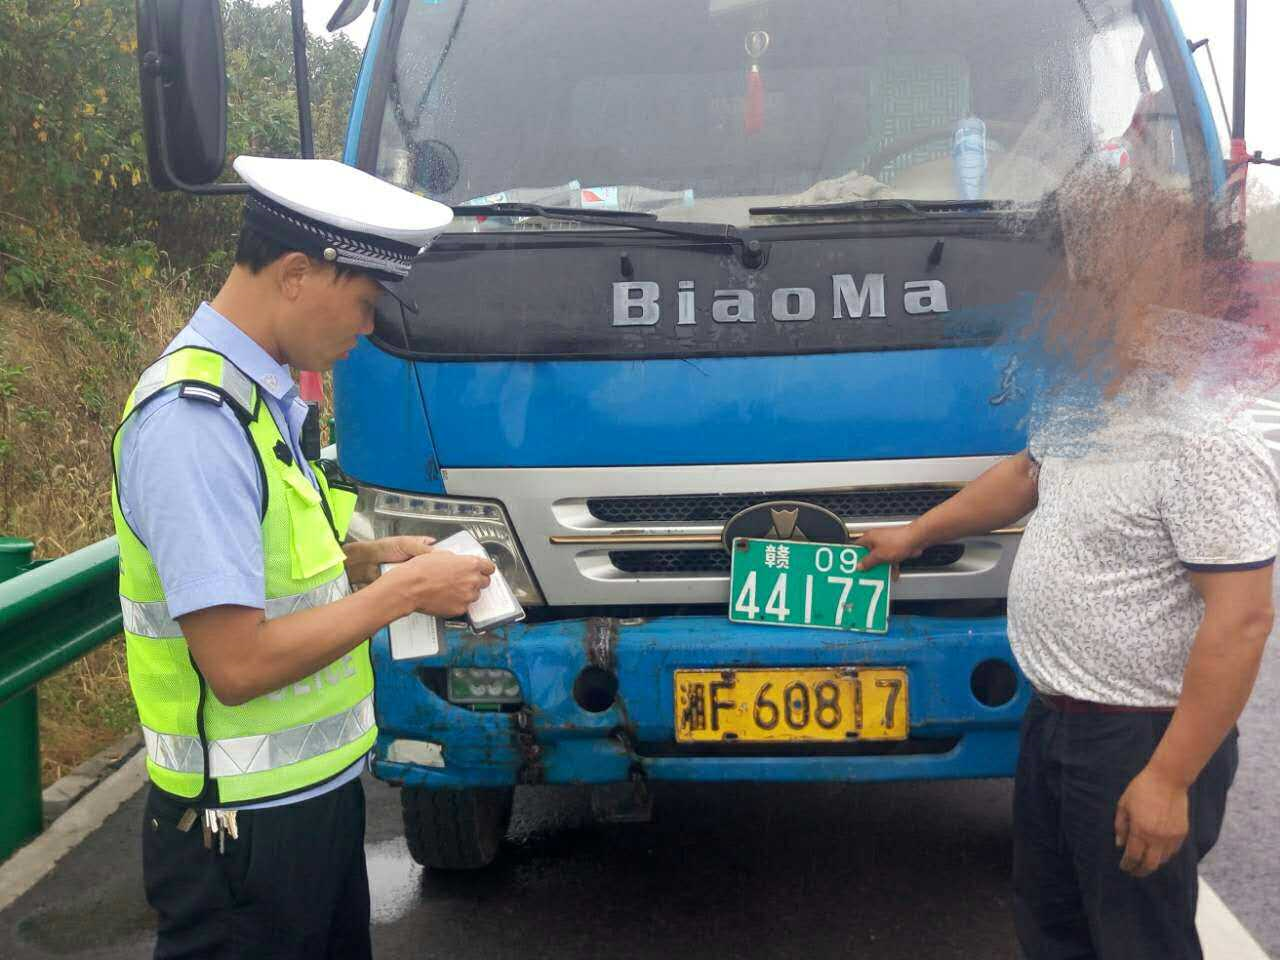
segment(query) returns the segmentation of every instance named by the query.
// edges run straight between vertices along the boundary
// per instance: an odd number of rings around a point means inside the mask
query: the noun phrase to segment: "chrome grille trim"
[[[924,487],[881,488],[865,490],[738,494],[697,494],[676,496],[624,497],[593,497],[586,500],[587,510],[595,518],[607,523],[724,523],[743,510],[755,505],[781,499],[797,499],[824,507],[849,522],[915,518],[953,496],[959,487],[934,486]]]
[[[723,527],[722,521],[608,523],[591,514],[588,500],[701,496],[761,496],[761,491],[775,491],[774,499],[805,499],[805,494],[835,495],[891,488],[961,487],[1003,458],[994,456],[905,460],[635,467],[503,468],[447,468],[442,471],[446,494],[502,501],[548,604],[556,606],[725,603],[728,576],[714,573],[637,574],[618,569],[609,554],[628,549],[707,551],[717,543]],[[905,572],[894,588],[895,598],[907,600],[1005,597],[1018,532],[1003,532],[965,541],[965,555],[945,568]],[[871,526],[903,524],[904,518],[866,518],[847,524],[853,535]]]
[[[610,562],[622,572],[655,576],[678,574],[704,574],[727,575],[730,569],[730,555],[722,548],[709,549],[662,549],[616,550],[609,552]],[[943,544],[926,549],[921,557],[902,563],[903,571],[942,569],[961,560],[965,549],[962,544]]]

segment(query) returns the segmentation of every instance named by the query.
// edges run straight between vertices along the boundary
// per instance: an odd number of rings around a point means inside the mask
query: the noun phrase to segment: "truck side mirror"
[[[195,192],[231,192],[208,187],[220,174],[225,163],[227,124],[227,88],[220,0],[137,0],[138,48],[142,111],[151,183],[158,190],[180,189]]]

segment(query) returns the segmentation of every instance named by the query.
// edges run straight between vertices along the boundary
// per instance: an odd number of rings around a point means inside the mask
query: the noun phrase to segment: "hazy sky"
[[[1280,3],[1275,0],[1251,0],[1249,12],[1249,44],[1247,130],[1250,148],[1264,150],[1268,158],[1280,156],[1280,59],[1268,45],[1280,39]],[[1194,40],[1209,37],[1229,110],[1232,102],[1234,0],[1173,0],[1188,38]],[[307,0],[304,7],[310,29],[321,33],[337,5],[336,0]],[[372,3],[362,16],[344,31],[359,46],[365,43],[373,18]],[[1196,57],[1217,116],[1221,113],[1205,51],[1201,49]],[[1253,167],[1253,174],[1261,177],[1276,193],[1280,195],[1280,167]]]
[[[1251,149],[1262,149],[1267,158],[1280,157],[1280,60],[1268,46],[1280,39],[1280,4],[1273,0],[1251,0],[1249,7],[1249,28],[1246,127],[1247,140]],[[1233,63],[1234,0],[1173,0],[1189,40],[1209,37],[1228,109],[1232,106]],[[1196,60],[1217,115],[1221,115],[1205,50],[1196,53]],[[1280,168],[1255,166],[1250,173],[1262,178],[1274,192],[1280,193]]]

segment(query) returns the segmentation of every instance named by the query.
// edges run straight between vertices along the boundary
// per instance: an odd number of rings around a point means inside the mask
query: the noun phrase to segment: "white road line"
[[[6,908],[52,870],[60,859],[103,824],[107,818],[135,793],[147,780],[145,751],[139,750],[133,757],[73,805],[42,834],[0,866],[0,911]]]
[[[1201,937],[1205,960],[1270,960],[1268,955],[1209,885],[1201,878],[1199,892],[1199,906],[1197,914],[1197,927]]]

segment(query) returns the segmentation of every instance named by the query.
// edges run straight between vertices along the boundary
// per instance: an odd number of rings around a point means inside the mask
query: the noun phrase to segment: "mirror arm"
[[[306,31],[303,11],[302,0],[290,0],[291,10],[295,81],[299,123],[300,153],[303,158],[310,159],[315,157],[312,117],[309,90],[309,75],[306,48]]]
[[[1265,159],[1262,150],[1257,150],[1250,154],[1244,154],[1242,158],[1228,163],[1227,171],[1229,176],[1234,174],[1238,171],[1251,165],[1268,165],[1280,167],[1280,157]]]
[[[1231,130],[1231,116],[1228,110],[1215,62],[1209,37],[1195,42],[1187,41],[1188,47],[1192,55],[1202,47],[1206,50],[1211,69],[1215,87],[1219,99],[1224,121],[1228,130]]]
[[[1234,59],[1234,74],[1233,79],[1234,89],[1231,139],[1243,142],[1245,138],[1247,59],[1247,18],[1248,0],[1235,0]]]
[[[163,174],[178,190],[195,195],[213,195],[242,194],[251,192],[247,184],[235,183],[191,184],[181,178],[169,162],[168,141],[169,134],[163,96],[164,78],[162,74],[163,58],[154,51],[148,51],[144,58],[148,71],[153,73],[152,81],[155,86],[155,91],[159,108],[156,112],[156,125],[159,141],[159,158]]]

